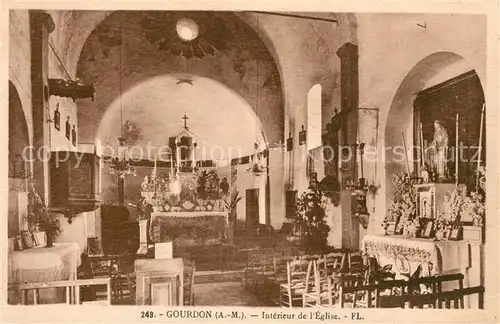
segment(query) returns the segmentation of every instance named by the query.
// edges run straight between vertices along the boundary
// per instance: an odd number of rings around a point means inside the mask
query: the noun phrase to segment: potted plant
[[[49,247],[53,246],[54,239],[61,233],[60,223],[56,216],[52,213],[51,209],[43,200],[35,188],[33,179],[30,175],[28,179],[28,207],[27,220],[30,231],[37,232],[41,230],[45,232],[46,240],[46,246]]]
[[[61,233],[60,223],[56,216],[52,213],[50,208],[45,205],[39,209],[38,213],[39,227],[45,231],[46,239],[46,246],[49,247],[53,246],[54,239]]]
[[[228,240],[233,243],[234,235],[234,231],[236,223],[237,216],[236,212],[236,208],[238,203],[243,197],[239,195],[239,190],[235,190],[231,192],[230,200],[229,201],[225,200],[224,202],[226,211],[229,213],[228,216],[228,223],[229,227],[228,232]]]
[[[316,186],[310,186],[297,200],[295,211],[292,215],[287,217],[293,221],[295,227],[299,232],[299,241],[303,249],[307,252],[320,253],[325,251],[328,247],[327,240],[330,229],[325,220],[326,216],[325,209],[326,202],[320,189]]]

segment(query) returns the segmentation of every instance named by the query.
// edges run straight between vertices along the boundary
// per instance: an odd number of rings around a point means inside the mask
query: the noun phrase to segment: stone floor
[[[267,305],[250,292],[244,289],[241,282],[219,282],[215,283],[210,283],[194,284],[195,306],[265,306]]]

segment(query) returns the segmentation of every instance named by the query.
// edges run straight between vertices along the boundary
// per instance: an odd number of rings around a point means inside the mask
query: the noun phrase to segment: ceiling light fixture
[[[187,41],[191,41],[197,38],[199,34],[199,28],[197,24],[191,19],[187,18],[183,18],[179,20],[178,21],[176,25],[176,30],[178,35],[182,40]]]

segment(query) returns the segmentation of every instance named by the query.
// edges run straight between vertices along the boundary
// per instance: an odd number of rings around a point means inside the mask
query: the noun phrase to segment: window
[[[322,145],[322,136],[321,132],[322,122],[322,88],[320,84],[316,84],[309,90],[307,100],[307,151],[318,147]]]

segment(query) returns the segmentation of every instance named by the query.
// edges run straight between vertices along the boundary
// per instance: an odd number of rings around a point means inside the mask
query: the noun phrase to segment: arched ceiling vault
[[[78,102],[79,138],[83,141],[92,141],[97,133],[97,128],[108,106],[118,97],[144,80],[168,74],[192,74],[212,79],[225,85],[245,100],[254,110],[261,121],[268,140],[274,142],[283,138],[283,121],[284,115],[280,75],[272,55],[253,29],[232,13],[226,12],[112,12],[89,35],[79,58],[76,76],[83,81],[92,83],[96,86],[97,97],[95,102],[85,101]],[[192,18],[200,27],[200,37],[218,50],[214,55],[207,55],[200,59],[186,59],[182,56],[173,54],[168,50],[174,42],[180,42],[175,32],[175,23],[182,17]]]

